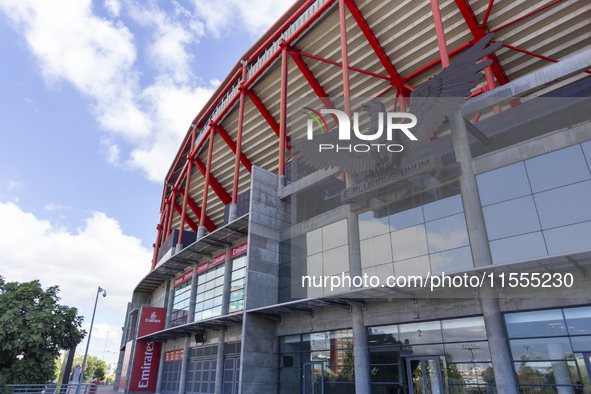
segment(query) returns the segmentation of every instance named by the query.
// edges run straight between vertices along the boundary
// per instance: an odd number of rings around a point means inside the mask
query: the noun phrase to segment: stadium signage
[[[342,190],[341,197],[343,202],[368,193],[379,191],[385,188],[391,188],[414,176],[421,175],[430,172],[440,170],[442,166],[440,157],[434,156],[430,156],[416,161],[403,166],[399,170],[390,172]]]
[[[129,391],[155,391],[160,358],[161,348],[161,344],[150,341],[138,340],[136,343],[136,348],[131,376]]]
[[[182,275],[175,279],[174,284],[175,287],[189,280],[193,277],[193,270],[191,270],[183,275]]]

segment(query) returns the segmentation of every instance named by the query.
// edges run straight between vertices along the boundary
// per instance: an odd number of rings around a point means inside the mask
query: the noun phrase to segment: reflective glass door
[[[407,369],[408,373],[409,391],[410,394],[442,394],[443,392],[440,361],[438,357],[412,357],[406,359]]]
[[[303,363],[302,372],[302,394],[324,394],[324,368],[325,366],[323,362],[307,362]]]

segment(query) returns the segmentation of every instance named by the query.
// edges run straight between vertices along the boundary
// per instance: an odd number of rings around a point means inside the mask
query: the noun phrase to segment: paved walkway
[[[116,391],[112,385],[108,386],[99,386],[97,390],[96,394],[113,394],[118,392],[117,389]]]

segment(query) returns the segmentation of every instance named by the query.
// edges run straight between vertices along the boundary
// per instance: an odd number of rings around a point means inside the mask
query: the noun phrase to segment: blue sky
[[[88,328],[98,285],[107,288],[108,296],[99,300],[89,354],[116,362],[126,306],[136,282],[149,271],[164,177],[191,122],[215,89],[245,52],[291,6],[291,1],[256,0],[247,2],[236,0],[141,1],[137,0],[0,0],[0,275],[9,281],[41,280],[42,286],[60,285],[63,304],[79,307]],[[83,351],[86,345],[84,340],[77,349]]]

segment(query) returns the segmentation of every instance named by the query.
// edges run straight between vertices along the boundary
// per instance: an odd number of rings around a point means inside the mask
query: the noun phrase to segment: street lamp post
[[[95,302],[89,333],[89,335],[87,341],[86,349],[84,357],[83,362],[81,373],[79,376],[79,384],[82,383],[87,356],[91,337],[94,320],[98,299],[99,294],[102,292],[103,297],[106,297],[107,294],[105,289],[104,289],[99,286],[98,289],[96,297]],[[80,388],[80,386],[78,386],[78,391],[76,392],[79,392]]]

